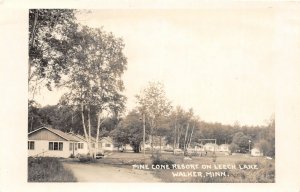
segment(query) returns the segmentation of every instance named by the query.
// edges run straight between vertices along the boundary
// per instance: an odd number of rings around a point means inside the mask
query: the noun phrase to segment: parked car
[[[95,157],[96,159],[100,159],[104,157],[104,154],[100,153],[97,153]]]
[[[95,156],[96,159],[100,159],[104,157],[104,152],[105,151],[101,150],[97,152]]]

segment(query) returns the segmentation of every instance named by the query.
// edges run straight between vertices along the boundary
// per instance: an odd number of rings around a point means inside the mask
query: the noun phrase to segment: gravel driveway
[[[78,181],[79,182],[160,182],[160,180],[152,175],[150,171],[136,170],[134,170],[130,168],[122,168],[116,167],[106,164],[95,163],[87,164],[80,163],[74,162],[63,162],[63,164],[66,168],[71,170],[74,174]]]

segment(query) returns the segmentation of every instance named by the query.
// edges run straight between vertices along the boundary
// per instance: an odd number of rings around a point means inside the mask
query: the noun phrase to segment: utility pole
[[[143,150],[144,160],[145,158],[145,114],[143,114]]]

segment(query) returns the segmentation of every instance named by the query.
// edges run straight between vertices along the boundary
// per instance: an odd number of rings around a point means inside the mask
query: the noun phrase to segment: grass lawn
[[[164,165],[164,160],[177,164],[198,164],[199,168],[193,170],[191,169],[149,169],[153,174],[164,182],[194,182],[198,183],[202,182],[207,183],[211,182],[216,183],[271,183],[275,182],[275,160],[269,160],[264,157],[252,157],[244,155],[237,155],[219,156],[215,157],[211,156],[194,157],[190,160],[184,160],[183,155],[161,154],[159,158]],[[148,164],[150,168],[153,162],[149,153],[145,155],[145,159],[142,153],[113,153],[113,154],[103,159],[97,160],[98,163],[108,164],[118,166],[126,167],[132,169],[132,164]],[[184,175],[176,176],[172,174],[178,172],[185,172],[186,174],[189,172],[201,172],[202,176],[196,176],[198,177]],[[215,169],[214,165],[226,165],[235,166],[235,169]],[[256,169],[240,169],[240,164],[243,168],[244,165],[253,165]],[[211,166],[211,169],[203,169],[201,165]],[[217,174],[221,172],[226,176]],[[214,172],[208,174],[206,172]]]
[[[175,163],[182,164],[198,164],[200,168],[193,170],[171,170],[173,169],[165,170],[156,170],[155,174],[165,182],[191,182],[218,183],[271,183],[275,182],[275,160],[268,160],[262,157],[236,156],[221,156],[216,158],[210,157],[193,157],[192,160],[183,160],[183,158],[161,157],[164,159],[172,159]],[[196,177],[188,176],[188,172],[198,172],[202,175]],[[177,172],[185,172],[184,176],[174,177],[173,173]],[[252,165],[257,169],[240,169],[246,166]],[[204,165],[212,168],[209,169],[204,169],[204,168],[200,166]],[[225,169],[223,168],[217,168],[213,166],[221,166],[225,165]],[[233,165],[236,168],[232,169]]]
[[[39,157],[35,158],[29,157],[28,160],[28,182],[76,182],[76,179],[73,174],[70,170],[66,170],[61,163],[58,158],[44,157]]]

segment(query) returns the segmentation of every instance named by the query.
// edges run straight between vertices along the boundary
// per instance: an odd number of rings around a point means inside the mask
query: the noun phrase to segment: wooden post
[[[145,114],[143,114],[143,153],[145,159]]]

